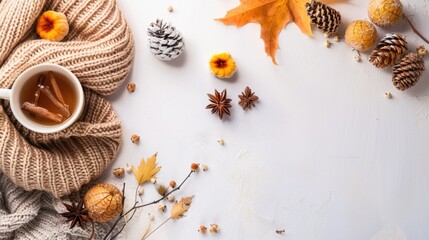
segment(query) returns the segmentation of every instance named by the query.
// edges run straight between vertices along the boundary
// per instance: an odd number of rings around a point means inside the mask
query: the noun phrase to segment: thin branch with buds
[[[194,172],[192,169],[187,176],[181,183],[181,184],[165,194],[164,196],[156,200],[149,203],[138,205],[139,201],[135,201],[133,206],[127,211],[119,216],[112,226],[109,231],[103,239],[103,240],[107,240],[111,235],[113,236],[109,239],[113,239],[119,235],[123,230],[126,224],[131,220],[135,213],[137,209],[145,207],[156,204],[160,202],[166,198],[169,195],[179,190],[182,186],[190,177]],[[112,234],[115,228],[124,217],[131,213],[132,211],[131,217],[126,221],[125,222],[118,231],[118,232],[113,235]],[[123,194],[123,198],[125,198],[124,195],[125,183],[124,185]]]

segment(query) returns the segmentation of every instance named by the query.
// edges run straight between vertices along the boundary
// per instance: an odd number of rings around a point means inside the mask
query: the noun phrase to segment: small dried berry
[[[150,213],[148,213],[148,217],[150,221],[153,221],[154,219],[154,215]]]
[[[198,232],[200,232],[202,234],[206,234],[207,231],[207,227],[203,225],[201,225],[198,230]]]
[[[167,199],[169,202],[173,202],[175,199],[174,195],[170,195],[172,194],[168,195]]]
[[[126,172],[129,173],[133,172],[132,171],[132,166],[130,166],[127,164]]]
[[[330,48],[330,46],[333,44],[329,41],[327,39],[324,43],[325,47]]]
[[[216,224],[211,224],[210,228],[210,232],[213,234],[218,233],[219,229],[219,226]]]
[[[168,6],[167,10],[169,11],[167,12],[173,12],[173,10],[174,10],[172,6]]]
[[[165,204],[161,203],[159,203],[158,206],[158,210],[161,212],[165,212],[167,208]]]
[[[360,62],[361,60],[360,56],[359,55],[355,55],[354,58],[354,59],[356,62]]]
[[[385,94],[386,98],[391,99],[393,97],[391,93],[392,92],[385,92]]]
[[[191,166],[191,170],[195,172],[199,170],[199,164],[195,163],[192,163]]]
[[[204,163],[201,167],[201,168],[203,171],[207,171],[208,170],[208,166],[205,164]]]
[[[144,189],[140,187],[139,187],[138,191],[138,195],[141,196],[144,194]]]
[[[225,143],[223,139],[218,139],[218,141],[217,141],[220,145],[224,145]]]
[[[136,84],[134,83],[129,83],[127,86],[128,93],[129,91],[130,93],[135,91],[136,87]]]
[[[115,168],[113,172],[113,175],[117,176],[115,177],[120,177],[124,175],[125,171],[124,168]]]
[[[156,178],[151,178],[150,181],[152,184],[156,184],[157,182]]]
[[[175,188],[176,186],[176,182],[172,180],[173,181],[170,181],[169,185],[171,188]]]
[[[140,139],[140,138],[141,137],[136,134],[132,134],[131,139],[132,143],[136,143],[135,144],[139,143]]]

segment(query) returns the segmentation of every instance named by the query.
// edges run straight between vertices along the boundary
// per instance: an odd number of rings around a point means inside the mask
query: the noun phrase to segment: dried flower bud
[[[136,87],[136,84],[134,83],[129,83],[127,86],[128,93],[129,91],[130,93],[135,91]]]
[[[138,191],[138,195],[141,196],[144,194],[144,189],[141,187],[139,187]]]
[[[156,178],[151,178],[150,181],[152,184],[156,184],[157,182]]]
[[[141,137],[136,134],[132,134],[131,139],[132,143],[136,143],[135,144],[139,143],[140,139],[140,138]]]
[[[418,46],[416,50],[418,55],[422,57],[425,57],[423,56],[427,55],[428,51],[426,50],[424,46]]]
[[[391,99],[393,97],[391,93],[392,92],[386,92],[384,93],[386,97],[386,98]]]
[[[171,202],[172,202],[176,199],[175,198],[174,196],[170,194],[169,196],[168,194],[167,200]]]
[[[223,139],[219,139],[217,142],[221,145],[224,145],[225,143]]]
[[[157,189],[158,194],[159,194],[164,197],[164,195],[165,197],[168,191],[168,187],[165,186],[161,184],[162,185],[157,186],[156,191]]]
[[[131,173],[132,171],[132,166],[129,166],[127,163],[126,171],[127,173]]]
[[[205,164],[204,163],[201,167],[201,168],[203,171],[207,171],[208,170],[208,166]]]
[[[124,175],[125,171],[124,168],[115,168],[113,172],[113,175],[117,176],[115,177],[120,177]]]
[[[210,227],[210,232],[213,234],[218,233],[219,229],[220,230],[218,225],[216,224],[211,224]]]
[[[173,181],[170,181],[169,185],[171,188],[175,188],[176,186],[176,182],[172,180]]]
[[[199,170],[199,164],[195,163],[192,163],[191,165],[191,169],[194,173],[195,172]]]
[[[169,12],[173,12],[173,8],[170,4],[170,7],[169,5],[167,9],[168,11]]]
[[[198,230],[198,232],[200,232],[202,234],[206,234],[207,228],[206,226],[202,225],[201,225]]]
[[[158,204],[158,210],[161,212],[165,212],[167,207],[166,206],[166,205],[161,202],[161,203]]]
[[[330,48],[330,47],[332,43],[330,41],[326,40],[324,43],[325,47]]]
[[[154,219],[154,215],[150,213],[148,213],[148,217],[150,221],[153,221]]]
[[[333,37],[333,38],[335,42],[339,42],[340,38],[338,34]]]

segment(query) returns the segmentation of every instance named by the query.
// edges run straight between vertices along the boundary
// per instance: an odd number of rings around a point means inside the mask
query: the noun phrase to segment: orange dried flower
[[[66,35],[68,34],[69,30],[69,25],[66,17],[63,13],[52,11],[46,11],[38,18],[36,30],[38,35],[43,39],[54,41],[59,41],[63,40]]]
[[[225,52],[221,53],[215,54],[211,57],[210,62],[210,69],[213,75],[220,78],[228,78],[232,77],[236,70],[236,64],[234,60],[230,54]]]

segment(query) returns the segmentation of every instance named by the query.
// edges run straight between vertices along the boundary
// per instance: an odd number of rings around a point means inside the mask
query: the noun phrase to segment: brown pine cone
[[[320,30],[329,35],[331,35],[336,32],[341,24],[341,14],[334,9],[318,1],[312,0],[311,3],[306,3],[305,7],[306,7],[307,14],[310,18],[312,23],[316,25]]]
[[[415,53],[407,53],[393,68],[393,74],[392,81],[397,89],[403,91],[415,85],[419,80],[425,68],[423,60],[421,56]]]
[[[386,67],[390,65],[393,66],[402,56],[407,50],[407,42],[404,37],[400,34],[392,33],[393,34],[388,34],[381,40],[373,51],[369,59],[372,64],[378,68],[382,68]]]

